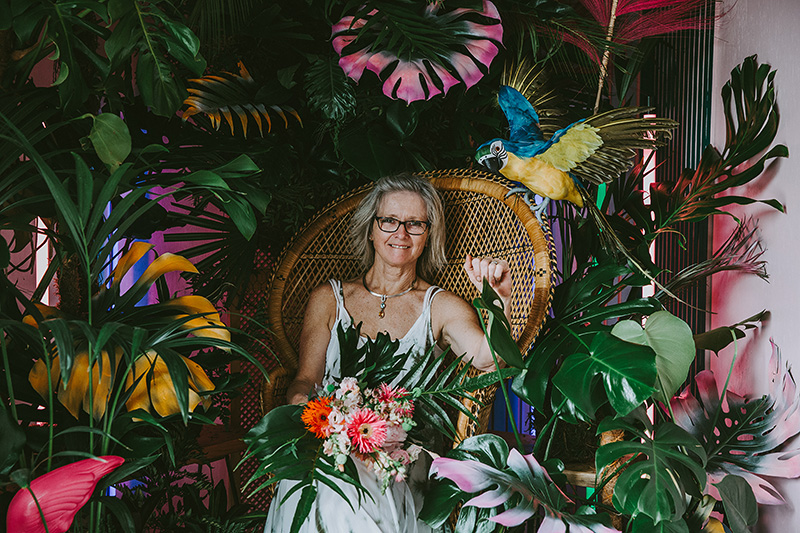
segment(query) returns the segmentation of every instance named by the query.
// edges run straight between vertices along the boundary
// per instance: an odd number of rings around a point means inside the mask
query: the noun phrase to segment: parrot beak
[[[500,174],[500,170],[502,167],[502,161],[498,157],[490,155],[486,155],[480,159],[479,163],[486,167],[489,171],[495,174]]]

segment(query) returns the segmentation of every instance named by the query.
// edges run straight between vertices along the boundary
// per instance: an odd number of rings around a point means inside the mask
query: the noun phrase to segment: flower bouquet
[[[255,492],[284,480],[296,482],[289,493],[300,492],[294,524],[298,527],[307,517],[320,485],[326,485],[352,504],[341,488],[342,482],[352,485],[360,496],[370,497],[360,482],[354,458],[363,461],[376,472],[384,490],[394,481],[402,481],[422,448],[435,449],[439,440],[455,438],[456,430],[444,406],[448,405],[473,417],[459,399],[473,397],[468,393],[499,379],[496,373],[466,379],[467,367],[459,367],[460,357],[445,365],[445,353],[435,357],[432,350],[416,356],[398,352],[399,343],[382,334],[360,343],[360,324],[338,331],[342,378],[326,384],[304,405],[284,405],[271,410],[243,437],[248,446],[247,458],[256,458],[259,464],[247,485],[258,481]],[[401,373],[404,362],[414,356],[412,366]]]
[[[384,383],[374,389],[361,389],[357,380],[352,377],[346,377],[337,385],[331,384],[321,390],[317,398],[309,401],[302,411],[301,418],[306,428],[318,438],[323,440],[322,450],[325,455],[332,458],[340,472],[344,472],[344,466],[351,453],[371,467],[381,481],[382,492],[393,479],[399,483],[405,478],[409,464],[416,460],[421,449],[419,445],[407,443],[408,432],[416,425],[413,420],[414,404],[410,393],[401,387],[392,387]]]

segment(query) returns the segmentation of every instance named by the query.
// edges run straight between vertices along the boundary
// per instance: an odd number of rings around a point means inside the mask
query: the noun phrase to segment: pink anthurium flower
[[[116,456],[104,456],[95,458],[86,459],[57,468],[31,481],[30,486],[20,489],[13,498],[9,506],[6,522],[8,532],[43,533],[64,533],[69,529],[77,512],[88,502],[100,478],[119,467],[124,462],[123,458]],[[37,500],[47,525],[46,529],[36,503]]]
[[[348,76],[358,82],[366,68],[385,80],[381,90],[391,98],[401,99],[409,103],[419,100],[426,100],[440,94],[446,94],[450,88],[462,82],[469,88],[477,83],[484,75],[484,69],[489,67],[499,50],[497,45],[502,43],[503,29],[498,11],[492,2],[484,0],[481,10],[461,8],[440,14],[441,3],[428,4],[422,16],[431,32],[439,31],[451,38],[456,37],[464,47],[459,50],[445,49],[437,50],[428,57],[420,55],[399,54],[392,50],[375,50],[370,38],[375,39],[388,27],[380,24],[374,24],[363,30],[369,18],[383,16],[379,10],[372,10],[365,18],[345,17],[332,26],[332,46],[340,56],[339,65]],[[483,24],[469,20],[465,17],[475,16],[496,21],[492,24]],[[353,51],[357,37],[363,46]]]

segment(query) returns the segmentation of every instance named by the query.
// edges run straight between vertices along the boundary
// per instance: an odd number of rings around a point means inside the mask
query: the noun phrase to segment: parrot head
[[[501,169],[505,167],[508,162],[509,155],[505,148],[504,143],[502,139],[493,139],[480,146],[476,152],[475,158],[480,164],[486,166],[492,173],[499,173]]]

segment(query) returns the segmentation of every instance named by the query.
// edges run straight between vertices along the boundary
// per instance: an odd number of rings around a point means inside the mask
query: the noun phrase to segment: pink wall
[[[768,262],[769,284],[755,277],[724,274],[716,276],[712,283],[713,310],[718,313],[711,318],[712,327],[735,323],[766,308],[772,312],[771,317],[755,335],[749,335],[738,347],[739,353],[746,352],[749,360],[738,366],[734,375],[734,387],[739,390],[756,387],[760,393],[765,392],[771,337],[781,347],[784,359],[793,365],[795,377],[800,376],[800,351],[797,341],[800,295],[800,277],[797,272],[800,261],[800,165],[800,47],[800,0],[727,0],[722,5],[731,11],[718,23],[714,53],[714,63],[712,143],[720,149],[724,146],[725,133],[720,90],[729,77],[730,70],[750,55],[757,54],[760,62],[771,64],[777,71],[775,84],[781,119],[776,142],[787,145],[793,155],[772,165],[760,179],[736,192],[761,199],[776,198],[787,206],[787,214],[781,214],[767,207],[754,205],[732,210],[739,216],[751,215],[757,219],[766,252],[763,257]],[[775,482],[789,503],[784,507],[761,508],[761,519],[757,531],[780,533],[800,531],[800,480]],[[714,248],[718,247],[729,233],[732,221],[719,217],[714,223]],[[728,347],[718,360],[712,356],[709,365],[724,377],[734,351]]]

